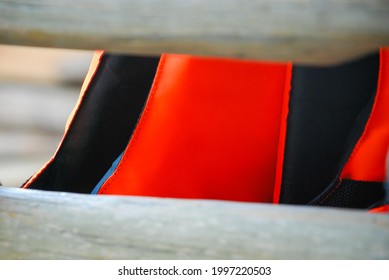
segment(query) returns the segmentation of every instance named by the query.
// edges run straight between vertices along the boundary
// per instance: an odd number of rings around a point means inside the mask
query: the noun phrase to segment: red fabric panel
[[[386,205],[379,207],[371,209],[370,211],[369,209],[369,213],[383,213],[381,214],[389,213],[389,205]]]
[[[364,132],[345,167],[343,170],[341,177],[344,178],[362,181],[385,181],[385,166],[386,156],[389,146],[389,61],[389,48],[385,49],[381,49],[380,56],[380,68],[376,99],[369,119]]]
[[[266,63],[228,59],[205,58],[171,54],[162,56],[148,101],[131,140],[117,169],[100,190],[99,194],[114,194],[168,197],[214,199],[261,202],[272,202],[274,188],[281,119],[288,64]]]
[[[292,63],[288,64],[285,82],[284,92],[283,105],[281,117],[280,130],[278,150],[276,170],[276,175],[274,191],[273,199],[273,203],[278,204],[281,190],[282,178],[284,162],[284,157],[286,140],[287,126],[287,121],[289,110],[289,105],[291,85],[292,73]]]

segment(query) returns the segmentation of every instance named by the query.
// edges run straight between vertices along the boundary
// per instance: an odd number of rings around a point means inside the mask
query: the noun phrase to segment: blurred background
[[[12,187],[18,187],[37,171],[54,153],[62,137],[68,116],[76,103],[83,80],[87,72],[94,52],[43,48],[20,47],[0,45],[0,181],[3,186]]]

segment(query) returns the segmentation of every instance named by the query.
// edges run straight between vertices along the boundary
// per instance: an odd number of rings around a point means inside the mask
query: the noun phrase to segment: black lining
[[[89,87],[86,95],[53,162],[32,183],[28,188],[37,189],[83,193],[90,193],[114,161],[124,150],[131,136],[144,107],[158,66],[159,58],[149,57],[137,57],[105,54],[102,58],[100,65]]]
[[[376,93],[379,65],[379,57],[378,53],[353,62],[338,66],[324,68],[300,66],[293,66],[292,85],[289,107],[288,124],[280,199],[280,203],[297,204],[315,204],[316,199],[333,190],[339,183],[339,176],[342,169],[363,131],[370,114]]]

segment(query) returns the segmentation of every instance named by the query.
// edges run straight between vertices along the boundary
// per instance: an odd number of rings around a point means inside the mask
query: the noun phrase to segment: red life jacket
[[[295,204],[385,210],[385,161],[389,146],[389,49],[382,49],[378,53],[347,63],[330,67],[314,67],[282,63],[163,54],[160,58],[113,55],[97,51],[83,86],[79,100],[69,120],[65,135],[54,157],[23,186],[27,188],[88,193],[130,195]]]

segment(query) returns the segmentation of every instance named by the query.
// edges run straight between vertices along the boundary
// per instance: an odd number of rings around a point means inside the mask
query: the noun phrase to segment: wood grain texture
[[[159,54],[163,52],[253,58],[268,60],[292,60],[296,62],[315,64],[327,64],[342,61],[375,50],[382,45],[389,45],[389,0],[341,0],[337,1],[319,0],[246,0],[242,1],[230,0],[138,0],[134,1],[116,0],[79,0],[70,2],[66,0],[0,0],[0,43],[10,44],[85,49],[103,49],[114,52],[138,54]]]
[[[5,188],[0,188],[0,259],[7,259],[389,259],[389,216],[369,214],[357,211],[311,208],[292,206],[276,206],[260,204],[197,200],[188,200],[109,196],[97,196]]]

